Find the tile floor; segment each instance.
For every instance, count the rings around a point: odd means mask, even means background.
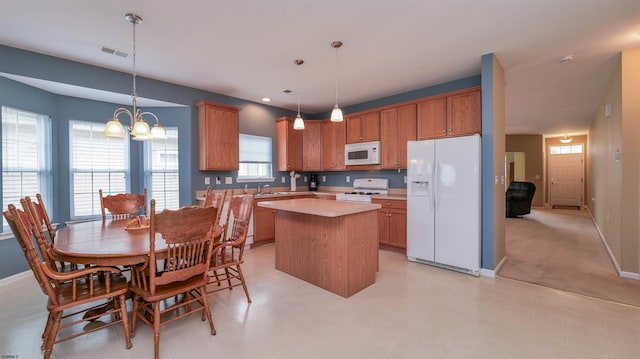
[[[273,244],[247,250],[245,270],[253,303],[248,305],[241,289],[217,293],[210,297],[217,334],[211,337],[206,323],[197,315],[162,327],[160,354],[164,358],[469,358],[640,358],[640,308],[616,304],[502,278],[475,277],[425,265],[408,262],[402,254],[380,250],[380,268],[375,284],[346,299],[275,270]],[[40,358],[40,336],[46,315],[44,298],[32,277],[0,287],[0,355],[4,358]],[[152,329],[142,324],[133,339],[133,348],[126,351],[121,327],[116,326],[54,346],[53,358],[149,358],[153,356]]]

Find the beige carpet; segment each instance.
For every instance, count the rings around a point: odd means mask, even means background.
[[[619,277],[587,211],[575,209],[534,209],[531,214],[518,218],[506,218],[506,248],[507,260],[498,273],[498,276],[536,284],[588,296],[640,307],[640,281]]]

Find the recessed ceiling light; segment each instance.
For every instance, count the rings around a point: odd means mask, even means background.
[[[270,102],[271,100],[271,99],[267,97],[263,97],[261,100],[264,102]]]
[[[573,61],[574,60],[574,56],[572,55],[568,55],[561,58],[560,58],[559,62],[562,63],[568,63]]]

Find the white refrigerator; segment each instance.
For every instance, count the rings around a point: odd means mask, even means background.
[[[479,276],[480,268],[481,226],[481,146],[480,135],[468,136],[419,141],[408,141],[407,184],[407,256],[409,260],[443,267]]]

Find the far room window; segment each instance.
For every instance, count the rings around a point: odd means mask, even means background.
[[[273,181],[272,166],[272,141],[271,137],[257,136],[253,135],[239,134],[239,165],[238,182],[265,181]]]
[[[14,204],[17,208],[21,208],[20,199],[29,195],[34,201],[37,193],[41,194],[48,211],[51,211],[51,154],[52,150],[51,127],[51,120],[49,116],[24,111],[2,106],[2,195],[1,202],[2,208],[6,209],[9,204]],[[3,216],[3,223],[2,232],[11,232]]]
[[[156,202],[155,211],[160,211],[164,209],[179,209],[179,160],[178,137],[178,127],[165,127],[167,139],[149,141],[145,142],[145,185],[148,191],[147,195],[149,199],[153,198]]]
[[[106,137],[102,134],[106,124],[102,123],[79,121],[70,121],[70,144],[71,210],[71,219],[77,219],[97,216],[101,214],[101,206],[98,192],[100,188],[105,195],[129,192],[129,162],[128,158],[129,148],[128,137],[120,138]]]

